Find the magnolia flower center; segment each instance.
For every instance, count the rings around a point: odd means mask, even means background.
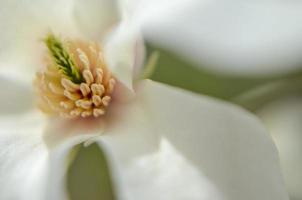
[[[95,43],[79,41],[60,41],[60,39],[51,34],[45,39],[45,43],[48,49],[48,53],[46,57],[46,67],[37,73],[36,79],[34,83],[37,92],[38,100],[38,105],[41,110],[49,114],[71,118],[78,117],[98,117],[104,115],[111,100],[111,96],[116,82],[107,68],[104,59],[101,48]]]

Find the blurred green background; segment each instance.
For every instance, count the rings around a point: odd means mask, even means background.
[[[76,154],[72,161],[71,165],[67,174],[67,189],[70,195],[70,199],[75,200],[115,200],[114,191],[112,181],[110,175],[109,167],[103,151],[99,147],[97,144],[92,144],[86,147],[82,143],[74,148],[73,154],[76,150]]]

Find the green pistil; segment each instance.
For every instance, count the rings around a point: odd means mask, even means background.
[[[58,65],[60,72],[67,76],[71,81],[78,84],[79,83],[84,82],[84,80],[81,73],[80,73],[79,69],[75,64],[75,63],[72,58],[64,47],[62,42],[56,37],[52,34],[49,34],[45,39],[44,41],[47,46],[50,53],[56,64]]]

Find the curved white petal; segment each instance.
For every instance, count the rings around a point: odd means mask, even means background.
[[[302,17],[301,11],[302,5],[301,1],[273,1],[269,0],[261,1],[243,1],[233,0],[225,2],[215,1],[183,1],[177,6],[164,12],[156,12],[156,8],[143,12],[144,20],[142,24],[144,32],[147,38],[161,46],[169,49],[209,69],[224,73],[250,76],[257,75],[275,74],[293,71],[301,66],[302,63],[300,54],[302,47],[301,43],[302,25],[301,23]],[[144,10],[143,6],[140,10]]]
[[[87,136],[78,136],[70,137],[66,140],[63,140],[55,145],[50,146],[46,146],[45,140],[42,134],[45,128],[46,120],[38,113],[34,112],[30,112],[22,115],[4,116],[0,116],[0,199],[27,200],[51,200],[55,199],[60,200],[67,200],[67,194],[65,190],[65,175],[68,163],[66,159],[70,152],[70,149],[75,145],[87,139]],[[61,129],[59,133],[64,134],[64,130]]]
[[[13,0],[4,0],[0,2],[0,27],[1,31],[0,44],[0,61],[1,59],[0,68],[2,70],[10,70],[11,67],[19,70],[14,70],[25,77],[27,75],[32,76],[33,72],[41,66],[42,57],[44,49],[42,40],[49,31],[66,36],[71,37],[78,34],[75,27],[72,14],[73,2],[72,0],[35,0],[31,1],[27,0],[23,1]]]
[[[281,165],[283,172],[285,180],[286,185],[288,189],[290,195],[293,200],[297,200],[302,199],[302,175],[301,171],[302,167],[302,136],[301,132],[302,128],[301,124],[302,116],[302,97],[291,97],[289,98],[281,99],[265,107],[258,113],[268,127],[270,131],[278,149],[281,161]]]
[[[116,25],[120,19],[119,8],[116,0],[90,0],[86,1],[76,0],[74,3],[74,15],[77,23],[79,27],[80,31],[95,39],[99,39],[112,28]]]
[[[105,60],[108,66],[113,73],[117,78],[120,81],[127,87],[132,90],[132,86],[135,76],[142,66],[144,57],[144,46],[142,38],[139,30],[137,26],[136,26],[130,21],[125,20],[120,23],[117,28],[110,33],[108,38],[106,39],[104,49]]]
[[[233,105],[204,96],[200,96],[178,89],[149,81],[144,81],[137,90],[137,98],[133,103],[125,105],[125,109],[117,107],[116,111],[120,117],[114,125],[107,131],[105,136],[100,137],[99,144],[105,149],[112,167],[114,181],[121,199],[164,199],[183,200],[181,199],[200,200],[214,199],[219,200],[252,200],[256,199],[269,200],[284,200],[288,199],[280,173],[279,162],[275,148],[261,123],[252,115]]]

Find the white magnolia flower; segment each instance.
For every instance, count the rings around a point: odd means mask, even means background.
[[[118,199],[185,199],[250,200],[259,199],[284,200],[288,199],[281,177],[276,150],[262,125],[254,116],[231,104],[204,96],[199,95],[148,80],[138,80],[134,68],[140,66],[141,42],[137,24],[141,24],[152,15],[152,9],[146,8],[145,12],[129,12],[137,9],[117,9],[111,0],[76,2],[66,0],[38,1],[21,1],[3,0],[1,6],[0,79],[1,83],[0,126],[0,199],[29,199],[33,200],[54,199],[67,199],[65,188],[65,176],[67,165],[67,157],[73,146],[82,142],[88,143],[95,142],[104,149],[111,167],[113,181]],[[49,114],[48,118],[32,105],[33,99],[32,82],[34,78],[39,106]],[[38,71],[36,78],[33,71]],[[48,48],[46,52],[45,43]]]

